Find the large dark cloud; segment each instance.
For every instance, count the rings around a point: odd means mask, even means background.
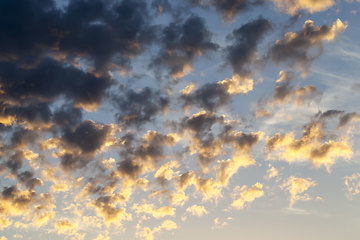
[[[112,80],[108,77],[97,77],[92,74],[84,72],[72,66],[66,66],[56,61],[47,58],[34,68],[21,68],[12,63],[0,63],[0,70],[2,97],[3,101],[12,101],[21,103],[25,103],[34,100],[39,100],[45,102],[49,102],[54,101],[58,96],[63,96],[75,104],[99,104],[104,96],[106,89],[111,86]]]
[[[153,67],[165,66],[174,78],[179,78],[185,75],[192,67],[193,60],[196,56],[204,54],[206,52],[216,51],[219,46],[211,41],[212,34],[207,29],[203,19],[197,16],[191,16],[184,22],[173,22],[163,29],[161,36],[161,43],[162,47],[158,56],[150,66]]]
[[[154,37],[154,28],[149,25],[150,21],[145,1],[138,0],[132,1],[127,0],[110,2],[101,0],[78,0],[70,1],[63,11],[57,8],[52,0],[31,1],[23,0],[16,1],[7,0],[0,2],[0,30],[1,34],[0,41],[0,57],[4,60],[24,61],[30,57],[45,55],[56,55],[70,59],[77,57],[86,58],[98,70],[115,67],[127,67],[130,58],[142,52],[144,44],[152,41]]]
[[[257,46],[260,41],[264,36],[271,28],[271,22],[268,20],[261,17],[257,19],[249,22],[234,30],[227,38],[234,42],[230,45],[226,47],[226,59],[233,69],[234,72],[243,75],[248,75],[250,70],[249,69],[250,64],[253,63],[254,59],[256,56],[256,50]]]
[[[42,54],[44,49],[50,49],[55,48],[60,34],[59,30],[61,23],[61,12],[55,8],[53,0],[19,0],[15,1],[9,0],[0,1],[0,60],[24,61],[26,57]]]

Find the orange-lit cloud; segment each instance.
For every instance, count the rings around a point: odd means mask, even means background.
[[[282,189],[286,189],[290,194],[290,200],[289,207],[292,208],[296,201],[306,201],[311,200],[311,197],[307,194],[303,193],[306,191],[311,187],[315,186],[316,182],[309,178],[305,179],[306,178],[297,178],[293,176],[292,176],[288,178],[288,179],[281,187]]]

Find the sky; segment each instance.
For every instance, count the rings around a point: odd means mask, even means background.
[[[360,0],[350,0],[92,0],[0,0],[0,240],[26,239],[109,240],[181,240],[188,239],[211,240],[225,239],[328,240],[357,240],[360,233],[360,108],[360,46]]]

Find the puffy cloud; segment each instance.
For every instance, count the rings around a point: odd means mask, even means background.
[[[300,106],[311,103],[311,101],[316,100],[320,97],[320,93],[316,87],[312,85],[300,86],[298,84],[294,84],[294,79],[295,77],[292,72],[286,71],[279,71],[279,77],[276,81],[276,85],[272,93],[272,97],[265,98],[258,101],[255,112],[255,116],[258,118],[267,117],[273,116],[272,115],[273,110],[277,107],[282,108],[286,105]]]
[[[192,92],[189,93],[183,92],[180,97],[183,102],[184,102],[183,107],[188,108],[186,107],[196,106],[203,109],[210,111],[216,110],[220,107],[226,105],[231,99],[231,94],[227,91],[231,87],[235,87],[235,86],[239,89],[243,89],[244,91],[248,90],[252,90],[251,85],[251,78],[247,81],[242,81],[237,77],[233,78],[239,81],[230,86],[232,82],[230,79],[216,82],[217,83],[208,83],[201,86]],[[220,84],[224,81],[224,85]]]
[[[275,156],[279,159],[291,163],[301,161],[309,160],[314,167],[326,166],[325,167],[329,173],[330,169],[335,163],[338,158],[351,159],[353,152],[346,136],[338,137],[335,135],[330,135],[326,141],[325,121],[318,113],[312,122],[304,126],[304,130],[302,136],[298,139],[295,138],[295,133],[293,132],[282,134],[276,134],[271,137],[267,137],[266,142],[266,147],[270,157],[272,160],[271,152],[275,152]]]
[[[298,201],[306,201],[311,200],[310,196],[308,194],[304,194],[304,192],[308,190],[311,187],[315,186],[316,182],[309,178],[305,179],[306,178],[297,178],[293,176],[292,176],[288,178],[288,180],[280,187],[283,189],[287,189],[290,194],[290,202],[289,206],[291,209],[293,205]]]
[[[196,190],[201,193],[204,201],[213,200],[217,200],[223,196],[222,193],[222,188],[220,184],[215,180],[211,178],[206,179],[204,178],[200,178],[200,177],[196,179],[195,186]]]
[[[8,227],[12,224],[12,220],[7,219],[9,218],[4,217],[0,217],[0,229],[2,230]],[[7,238],[4,237],[0,238],[0,240],[7,240],[5,239]]]
[[[277,169],[273,166],[269,165],[270,168],[266,171],[266,175],[264,177],[265,180],[269,180],[273,178],[278,176],[279,173]]]
[[[287,102],[293,100],[295,104],[302,104],[305,100],[313,98],[317,95],[319,94],[319,93],[316,87],[310,85],[302,87],[297,88],[297,89],[290,85],[292,81],[293,77],[291,73],[289,72],[284,71],[280,71],[279,75],[279,79],[275,81],[277,84],[274,90],[273,97],[274,101],[277,102],[282,103]]]
[[[283,10],[292,15],[298,14],[297,13],[302,10],[305,10],[311,13],[318,12],[326,10],[331,7],[335,4],[335,0],[320,0],[322,1],[314,0],[271,0],[280,8],[278,9]]]
[[[62,137],[62,141],[69,147],[74,146],[78,148],[84,153],[93,153],[100,149],[106,142],[107,138],[111,131],[111,125],[106,125],[98,124],[91,120],[86,120],[78,125],[75,129],[66,129]]]
[[[75,105],[88,106],[96,105],[100,104],[105,95],[105,91],[111,86],[113,82],[110,77],[106,76],[99,77],[90,73],[86,73],[79,69],[72,66],[68,66],[51,59],[44,59],[38,65],[31,68],[22,68],[13,63],[8,62],[4,63],[0,63],[0,75],[3,80],[1,86],[1,93],[0,97],[4,102],[9,104],[14,103],[26,105],[32,101],[51,102],[61,96],[65,97]],[[14,112],[27,117],[26,112],[30,112],[31,108],[27,110],[27,108],[7,105],[5,112]],[[40,107],[45,108],[42,112],[39,118],[48,118],[49,113],[46,109],[46,105],[39,105]]]
[[[227,93],[231,95],[238,94],[245,94],[253,90],[253,79],[247,78],[246,77],[242,78],[241,76],[236,74],[231,78],[226,78],[225,80],[218,82],[219,85],[226,90]]]
[[[263,133],[261,132],[247,134],[242,132],[231,131],[224,136],[224,140],[227,142],[231,142],[233,146],[235,152],[231,159],[220,161],[218,163],[215,167],[216,174],[216,178],[219,182],[225,186],[228,185],[228,181],[233,175],[237,173],[238,169],[241,167],[247,167],[255,164],[255,160],[250,156],[250,152],[252,151],[252,147],[262,139]]]
[[[116,226],[121,226],[121,225],[123,221],[127,221],[132,219],[132,215],[129,213],[127,213],[125,208],[123,208],[117,207],[112,198],[108,196],[103,196],[93,201],[91,205],[96,208],[97,215],[103,218],[106,224],[110,224],[112,223],[118,225]]]
[[[242,186],[243,187],[237,186],[233,191],[233,198],[235,198],[236,199],[232,202],[231,207],[232,207],[239,210],[242,209],[248,204],[252,202],[256,199],[261,197],[264,196],[263,185],[260,183],[255,183],[254,185],[248,188],[246,185]]]
[[[222,15],[225,20],[230,20],[235,16],[240,13],[247,10],[253,6],[260,5],[264,3],[264,0],[215,0],[211,1],[212,4],[218,12]]]
[[[353,199],[352,198],[360,193],[360,173],[355,173],[349,176],[345,176],[345,182],[346,190],[348,191],[347,196],[349,199]]]
[[[194,216],[201,216],[205,214],[205,215],[208,214],[208,213],[204,206],[200,206],[195,204],[196,205],[193,205],[187,208],[186,211],[187,212]]]
[[[147,240],[153,240],[154,238],[154,234],[160,233],[161,232],[165,230],[168,231],[170,231],[178,228],[177,224],[174,221],[170,220],[164,220],[161,224],[153,229],[151,229],[148,227],[144,227],[141,231],[137,233],[137,236]]]
[[[132,208],[137,214],[144,213],[151,215],[155,218],[163,218],[169,216],[174,216],[175,214],[175,208],[174,208],[170,206],[165,206],[158,208],[157,208],[152,204],[148,204],[144,203],[146,204],[134,204]]]
[[[171,134],[167,135],[162,134],[155,131],[149,131],[145,134],[144,134],[138,146],[134,147],[133,144],[134,136],[130,135],[125,136],[123,140],[124,146],[123,144],[124,149],[120,153],[123,159],[118,166],[119,173],[123,176],[127,177],[134,180],[140,175],[150,170],[154,170],[160,160],[163,160],[166,156],[164,153],[164,148],[167,146],[171,146],[175,144],[175,138]]]
[[[83,0],[79,1],[71,1],[62,9],[57,8],[53,1],[46,0],[41,3],[34,1],[21,1],[19,6],[9,1],[1,2],[1,20],[4,33],[1,42],[3,59],[17,59],[21,56],[26,57],[37,57],[48,54],[58,58],[73,59],[80,57],[87,59],[99,70],[110,68],[114,65],[118,67],[128,67],[130,58],[142,52],[142,46],[154,39],[154,27],[150,26],[150,21],[145,2],[140,0],[134,1],[124,0],[111,4],[107,1],[98,0],[94,1]],[[13,21],[12,17],[15,11],[22,17]],[[5,25],[9,22],[13,23],[10,28]],[[20,29],[15,33],[9,29]],[[27,39],[26,43],[21,39]],[[119,28],[116,26],[124,26]]]
[[[36,194],[34,191],[30,190],[20,191],[16,186],[12,186],[10,187],[5,187],[1,193],[0,200],[0,206],[1,211],[0,213],[1,215],[10,216],[18,216],[24,214],[29,211],[31,206],[36,202]]]
[[[335,39],[335,37],[344,31],[348,27],[339,19],[330,26],[326,25],[319,26],[315,26],[314,21],[308,20],[304,23],[303,27],[300,31],[296,32],[287,32],[282,39],[276,41],[276,43],[269,49],[268,55],[273,61],[277,63],[288,62],[291,66],[295,66],[299,65],[301,69],[306,72],[310,66],[313,60],[314,60],[321,54],[322,48],[322,43],[325,41],[329,42]],[[314,49],[319,50],[314,53]]]
[[[169,103],[169,99],[167,96],[163,96],[160,92],[147,87],[136,93],[134,90],[125,90],[122,95],[115,94],[114,98],[115,104],[119,108],[121,112],[117,114],[117,118],[120,124],[125,127],[133,125],[138,127],[140,125],[153,120],[157,113],[164,111],[167,107]]]
[[[111,239],[107,236],[105,236],[101,234],[100,234],[95,238],[92,240],[109,240]]]
[[[182,206],[188,201],[189,197],[187,196],[186,195],[184,191],[179,191],[172,193],[170,196],[170,200],[172,205],[177,206]]]
[[[216,200],[222,197],[222,187],[215,179],[209,178],[203,178],[199,176],[194,172],[193,171],[189,171],[182,174],[177,178],[176,185],[180,193],[181,192],[185,190],[189,187],[193,185],[195,186],[196,191],[202,195],[204,201],[212,200]]]
[[[150,66],[151,67],[159,67],[164,66],[168,69],[171,76],[175,79],[181,78],[191,72],[194,58],[208,52],[212,52],[218,50],[218,45],[211,41],[212,34],[206,28],[204,20],[197,16],[191,16],[184,22],[173,22],[163,29],[160,39],[161,39],[162,48],[158,56]]]
[[[247,23],[236,29],[227,38],[233,42],[233,44],[226,47],[226,59],[228,64],[230,64],[234,72],[240,75],[249,75],[250,71],[249,67],[252,62],[256,59],[256,51],[258,43],[262,40],[264,36],[271,28],[271,22],[268,20],[261,17],[257,19]]]
[[[168,162],[159,167],[159,169],[155,172],[154,177],[156,178],[161,182],[159,183],[164,183],[167,181],[168,181],[172,180],[175,174],[174,169],[173,171],[174,167],[176,169],[180,167],[180,164],[176,161],[171,161],[169,162]]]
[[[59,234],[64,234],[70,232],[77,228],[77,226],[78,225],[74,224],[67,219],[64,219],[56,221],[54,225]]]

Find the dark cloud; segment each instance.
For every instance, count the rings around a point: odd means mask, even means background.
[[[355,119],[360,120],[360,115],[358,113],[354,112],[350,113],[343,114],[339,119],[339,122],[338,127],[340,127],[344,126],[350,122],[351,121]]]
[[[21,149],[27,146],[35,143],[39,136],[39,134],[35,131],[27,129],[20,128],[16,128],[12,135],[11,134],[10,143],[10,147],[14,149]]]
[[[295,78],[292,72],[284,71],[280,71],[279,75],[279,79],[276,80],[276,85],[274,89],[271,97],[258,101],[257,105],[256,114],[255,112],[256,117],[268,117],[272,115],[271,110],[270,109],[278,106],[282,106],[286,104],[302,105],[312,100],[316,100],[320,95],[320,93],[316,87],[311,85],[300,87],[299,84],[294,84],[294,80]]]
[[[335,110],[329,110],[325,112],[320,112],[314,116],[318,119],[324,122],[330,118],[334,118],[337,117],[338,119],[338,123],[337,127],[340,128],[346,125],[353,120],[359,121],[360,120],[360,116],[358,113],[354,112],[349,113],[345,113],[345,111]]]
[[[108,77],[97,77],[92,74],[84,72],[72,66],[65,66],[60,63],[50,59],[48,59],[41,62],[37,67],[30,69],[19,68],[14,63],[0,63],[0,76],[2,80],[1,89],[3,93],[1,97],[2,99],[11,100],[16,102],[25,103],[34,99],[45,102],[50,102],[54,100],[59,96],[63,96],[75,104],[99,104],[105,95],[105,90],[112,85],[112,80]]]
[[[217,123],[223,123],[224,119],[223,117],[220,117],[213,113],[205,112],[201,112],[199,113],[194,115],[190,117],[185,117],[181,122],[181,126],[183,130],[187,129],[190,130],[200,137],[211,131],[212,126]]]
[[[128,91],[127,89],[122,91],[122,95],[115,95],[114,98],[115,105],[118,107],[121,112],[116,115],[118,121],[121,125],[125,127],[130,126],[139,126],[147,122],[154,120],[155,116],[160,112],[164,111],[167,107],[169,103],[169,97],[163,94],[159,91],[147,87],[138,92],[130,89]]]
[[[34,178],[34,173],[29,171],[24,171],[17,176],[20,182],[24,184],[29,189],[33,189],[37,186],[41,186],[42,185],[42,181],[38,178]]]
[[[73,171],[85,167],[93,158],[89,156],[76,154],[77,153],[66,153],[60,157],[60,164],[62,168],[66,171]]]
[[[125,140],[125,144],[123,145],[123,149],[120,153],[121,162],[119,162],[118,169],[120,173],[130,178],[134,179],[139,175],[145,172],[149,169],[154,169],[157,165],[159,161],[163,160],[166,156],[164,152],[164,148],[171,145],[175,144],[175,139],[171,136],[166,135],[152,131],[148,131],[140,140],[137,146],[133,146],[136,142],[134,136],[127,135],[124,140]]]
[[[1,198],[6,200],[10,202],[10,203],[14,209],[22,211],[27,210],[30,206],[30,205],[36,201],[36,192],[32,191],[31,191],[27,194],[22,194],[23,192],[18,189],[16,185],[9,187],[4,187],[2,192],[1,193]],[[8,210],[6,209],[2,209],[0,210],[5,211],[5,215],[6,214]]]
[[[14,119],[12,120],[16,123],[23,123],[38,124],[45,123],[45,124],[50,122],[51,116],[52,114],[48,104],[44,103],[30,102],[31,103],[26,103],[22,106],[18,106],[4,103],[5,104],[0,104],[0,112],[1,110],[0,116],[7,118]],[[7,124],[11,125],[13,124],[13,122],[10,124],[10,122]]]
[[[16,1],[8,0],[0,1],[0,59],[5,61],[9,60],[22,62],[28,60],[30,55],[41,55],[44,51],[44,49],[50,49],[55,48],[60,35],[59,30],[61,23],[61,12],[55,8],[53,0],[20,0]]]
[[[192,138],[190,140],[190,148],[198,152],[197,156],[201,166],[205,166],[215,159],[219,153],[217,150],[222,146],[221,138],[220,140],[215,133],[215,125],[219,124],[220,128],[223,126],[224,119],[221,115],[220,117],[213,113],[202,111],[202,112],[195,114],[192,116],[183,118],[180,123],[181,128],[178,130],[182,133],[188,131],[192,134]]]
[[[257,46],[260,41],[264,36],[271,28],[271,22],[268,20],[261,17],[257,19],[247,23],[236,29],[227,38],[233,42],[233,44],[226,47],[225,51],[226,55],[226,59],[233,69],[234,72],[240,75],[248,75],[250,71],[249,66],[254,60],[256,56],[256,50]]]
[[[125,159],[119,163],[119,167],[118,168],[119,172],[130,178],[134,179],[142,173],[142,166],[135,161],[131,159]]]
[[[13,155],[9,157],[10,158],[6,161],[6,165],[10,171],[14,174],[17,174],[18,170],[22,168],[23,164],[24,155],[23,151],[16,151]]]
[[[0,57],[5,60],[19,60],[24,62],[25,58],[30,62],[33,57],[39,58],[43,55],[53,55],[70,59],[77,57],[86,58],[99,70],[115,66],[122,67],[127,67],[131,57],[140,53],[143,49],[142,45],[153,41],[155,28],[149,25],[150,21],[145,1],[137,0],[133,1],[127,0],[110,2],[103,0],[78,0],[70,1],[63,10],[57,9],[53,1],[49,0],[34,1],[20,0],[16,2],[9,0],[0,2],[0,27],[1,35],[0,39],[1,53]]]
[[[260,5],[264,4],[265,0],[212,0],[211,3],[215,8],[223,17],[224,19],[229,20],[231,19],[238,14],[242,12],[247,10],[253,6]]]
[[[63,142],[70,147],[74,146],[80,149],[83,153],[87,154],[91,154],[101,149],[101,147],[106,143],[107,137],[111,130],[109,126],[105,125],[98,124],[90,120],[86,120],[77,126],[74,130],[70,129],[66,129],[62,137]]]
[[[146,2],[141,0],[137,0],[133,1],[127,0],[116,2],[112,5],[103,1],[98,0],[94,1],[80,0],[72,1],[66,9],[66,14],[64,17],[64,35],[60,40],[59,46],[61,50],[79,55],[87,55],[94,63],[97,68],[101,69],[112,60],[112,64],[123,66],[127,64],[130,58],[141,53],[143,49],[143,45],[153,40],[155,36],[155,28],[149,25],[151,21],[148,14]]]
[[[217,83],[207,83],[202,86],[194,91],[188,94],[182,94],[180,97],[183,102],[184,102],[183,106],[186,107],[195,105],[200,108],[205,109],[209,111],[213,111],[220,107],[225,105],[231,100],[231,96],[222,86]]]
[[[184,76],[191,70],[193,61],[196,56],[201,55],[207,52],[216,51],[219,46],[211,41],[212,34],[208,31],[202,18],[195,16],[191,16],[184,22],[173,22],[163,29],[160,40],[162,47],[159,55],[149,67],[157,67],[164,66],[169,69],[170,75],[176,79]]]
[[[283,102],[294,90],[294,86],[292,86],[290,85],[294,78],[294,76],[289,72],[284,72],[281,77],[282,77],[280,81],[277,81],[276,87],[275,87],[273,95],[273,99],[276,101]]]
[[[262,138],[262,134],[258,133],[246,133],[242,132],[234,131],[233,127],[229,125],[227,125],[224,130],[225,131],[218,135],[222,140],[225,143],[232,143],[235,149],[236,149],[243,152],[251,152],[253,146],[258,143],[261,139]]]
[[[300,66],[301,70],[306,71],[308,70],[312,62],[321,55],[322,49],[322,41],[330,41],[334,39],[338,33],[342,32],[347,27],[339,20],[337,21],[330,26],[326,25],[319,26],[315,26],[314,22],[308,19],[304,24],[302,29],[297,32],[289,32],[284,35],[282,39],[276,41],[276,42],[270,49],[268,53],[268,57],[272,59],[276,63],[281,63],[285,62],[295,67]]]
[[[53,115],[53,119],[52,119],[54,123],[62,127],[69,128],[75,127],[76,126],[81,122],[82,118],[82,114],[81,109],[77,108],[74,108],[70,106],[62,106],[62,107],[56,110]]]

